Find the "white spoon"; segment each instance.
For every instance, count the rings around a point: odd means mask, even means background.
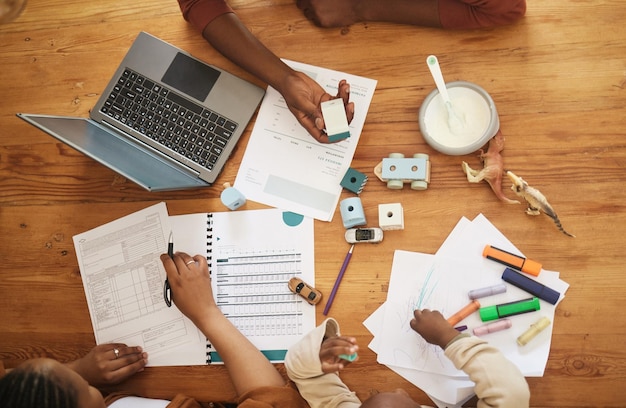
[[[460,133],[464,127],[464,121],[458,116],[450,99],[446,85],[436,56],[432,55],[427,57],[427,64],[446,108],[448,116],[448,126],[453,133]]]

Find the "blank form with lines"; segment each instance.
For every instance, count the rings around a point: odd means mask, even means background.
[[[163,300],[163,287],[165,272],[159,257],[167,248],[166,236],[170,233],[169,219],[165,203],[160,203],[73,237],[93,328],[97,344],[116,342],[142,346],[150,355],[150,365],[169,365],[181,363],[176,348],[198,341],[199,337],[197,329],[176,307],[168,308]]]

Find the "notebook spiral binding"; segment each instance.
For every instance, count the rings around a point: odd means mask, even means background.
[[[207,262],[209,266],[209,273],[211,273],[211,269],[210,269],[212,257],[212,247],[213,231],[212,214],[208,212],[207,219],[207,234],[206,238],[207,242],[206,248],[207,248],[206,256]],[[211,364],[211,353],[213,352],[213,348],[211,344],[207,340],[206,349],[206,364],[209,365]]]

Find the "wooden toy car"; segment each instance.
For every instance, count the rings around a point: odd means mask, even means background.
[[[385,158],[374,168],[374,172],[380,180],[387,183],[387,187],[391,189],[402,189],[405,182],[410,184],[412,190],[426,190],[430,181],[430,164],[429,155],[420,153],[414,154],[412,158],[405,158],[403,154],[399,153],[391,153],[388,158]]]
[[[309,304],[314,305],[320,302],[322,298],[322,293],[316,289],[311,286],[307,284],[301,279],[297,277],[294,277],[289,280],[288,285],[289,289],[294,293],[299,295],[305,299]]]

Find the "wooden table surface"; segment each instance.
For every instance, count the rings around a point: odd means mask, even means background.
[[[403,388],[422,404],[431,403],[424,393],[385,367],[367,347],[372,337],[361,323],[385,301],[393,252],[398,249],[434,254],[461,217],[473,218],[481,212],[530,258],[541,261],[546,269],[559,271],[570,288],[556,312],[550,356],[543,378],[529,378],[532,407],[622,406],[626,374],[626,318],[621,308],[626,304],[626,196],[624,192],[626,170],[626,3],[619,1],[529,1],[526,19],[518,24],[496,29],[448,32],[440,30],[377,23],[359,24],[343,29],[320,29],[307,22],[291,0],[239,0],[231,2],[250,29],[279,56],[379,80],[352,166],[371,176],[361,197],[368,220],[376,220],[378,203],[401,202],[405,213],[405,230],[389,232],[381,245],[358,246],[332,309],[345,334],[356,335],[361,346],[360,360],[342,374],[344,381],[364,399],[372,392]],[[66,361],[81,356],[95,344],[71,236],[164,200],[172,214],[226,210],[219,200],[220,188],[152,194],[15,117],[16,112],[86,116],[139,30],[144,30],[255,83],[265,86],[214,51],[182,18],[175,0],[82,2],[74,0],[31,0],[18,20],[0,27],[0,226],[0,357],[8,367],[35,356],[47,356]],[[504,165],[547,195],[566,229],[576,235],[574,239],[561,234],[547,216],[526,216],[523,206],[499,203],[486,183],[470,184],[461,169],[462,159],[480,169],[477,155],[447,156],[432,150],[421,137],[416,116],[423,98],[435,87],[424,60],[428,54],[437,54],[447,80],[467,80],[483,86],[495,100],[505,138]],[[203,399],[223,399],[235,396],[223,367],[150,368],[117,388],[147,396],[170,398],[179,391]],[[391,191],[373,176],[373,167],[391,152],[431,154],[432,180],[427,191]],[[315,221],[316,287],[329,294],[347,248],[342,238],[344,230],[338,208],[332,223]],[[235,180],[252,127],[251,123],[217,183]],[[247,209],[264,207],[248,201]],[[318,306],[317,321],[324,317]]]

